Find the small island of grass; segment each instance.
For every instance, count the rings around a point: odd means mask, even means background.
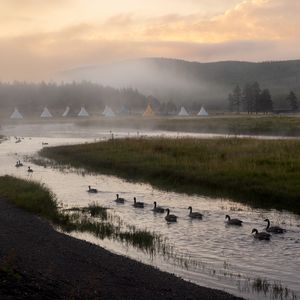
[[[131,180],[149,183],[159,188],[192,194],[199,194],[222,197],[228,197],[255,207],[272,208],[289,211],[300,214],[300,141],[294,140],[269,140],[228,138],[208,139],[181,138],[177,139],[155,138],[146,139],[141,138],[135,139],[113,140],[103,142],[80,145],[45,148],[39,153],[43,156],[55,160],[57,163],[85,169],[89,171],[116,175]]]

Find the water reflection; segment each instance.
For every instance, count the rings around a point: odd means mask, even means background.
[[[17,160],[23,161],[24,156],[31,155],[43,147],[42,143],[47,143],[51,146],[63,144],[82,143],[94,140],[95,135],[98,139],[104,139],[109,137],[109,132],[104,132],[97,131],[93,137],[78,138],[78,132],[69,135],[64,132],[60,138],[50,137],[60,135],[50,128],[48,137],[44,136],[23,139],[17,144],[13,138],[0,144],[0,173],[12,175],[24,178],[31,178],[45,183],[57,196],[65,208],[72,207],[84,207],[93,202],[108,207],[113,214],[120,217],[123,221],[138,228],[153,231],[167,238],[168,243],[171,247],[172,253],[152,257],[127,245],[108,240],[101,241],[89,234],[72,233],[73,236],[91,241],[117,253],[125,255],[153,265],[199,284],[221,289],[253,299],[265,299],[270,297],[270,291],[280,290],[279,283],[275,288],[264,284],[258,280],[267,278],[269,283],[279,282],[300,295],[300,227],[300,220],[298,216],[286,212],[282,213],[276,211],[254,210],[244,205],[222,199],[212,199],[204,197],[166,192],[154,189],[150,185],[133,183],[111,176],[80,174],[69,171],[61,172],[55,169],[42,167],[27,163],[21,168],[16,168],[15,164]],[[280,224],[289,230],[285,235],[273,235],[270,242],[254,240],[250,233],[253,227],[261,230],[265,227],[264,218],[268,218],[275,224]],[[178,216],[178,222],[174,224],[167,224],[164,219],[165,214],[156,214],[151,211],[155,200],[161,207],[170,208],[171,212]],[[225,226],[225,214],[227,214],[245,221],[242,227]],[[190,220],[188,206],[204,214],[203,220]],[[133,197],[146,203],[144,209],[133,209]],[[114,200],[117,193],[127,200],[124,205],[117,205]],[[88,184],[100,190],[98,194],[90,194],[86,192]],[[28,174],[26,170],[28,165],[32,166],[34,173]],[[262,292],[257,293],[259,286]],[[120,132],[119,136],[127,134]],[[290,293],[288,299],[293,299]]]

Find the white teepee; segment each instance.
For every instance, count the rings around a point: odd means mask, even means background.
[[[78,112],[78,116],[83,117],[88,117],[89,115],[89,114],[84,107],[81,107],[81,109],[79,113]]]
[[[109,107],[106,105],[102,113],[102,115],[106,116],[107,110],[108,112]]]
[[[202,106],[198,114],[198,116],[208,116],[208,114],[204,107]]]
[[[182,106],[178,115],[179,116],[189,116],[189,114],[183,106]]]
[[[106,116],[104,117],[115,117],[116,116],[112,109],[109,107],[107,107],[106,111],[104,115]]]
[[[50,112],[47,107],[45,107],[40,117],[43,118],[52,118],[52,114]]]
[[[20,112],[19,112],[17,108],[15,108],[14,111],[10,117],[12,119],[23,119],[23,117]]]
[[[63,114],[62,113],[62,117],[66,117],[69,113],[70,112],[70,108],[71,107],[67,106]]]

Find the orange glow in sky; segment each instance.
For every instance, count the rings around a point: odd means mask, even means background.
[[[50,79],[61,70],[86,65],[103,63],[149,56],[167,57],[199,61],[236,60],[249,60],[254,61],[298,58],[300,21],[298,16],[300,12],[300,1],[292,0],[155,0],[148,1],[132,0],[113,0],[107,1],[95,0],[0,0],[0,65],[1,71],[0,80],[35,80]]]

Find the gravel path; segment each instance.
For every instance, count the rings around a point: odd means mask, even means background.
[[[55,231],[48,222],[36,216],[19,209],[10,204],[7,200],[0,199],[0,299],[116,299],[133,299],[154,300],[165,299],[210,299],[214,300],[241,299],[220,291],[198,286],[180,279],[172,275],[124,257],[113,254],[100,247],[84,241],[73,238]]]

